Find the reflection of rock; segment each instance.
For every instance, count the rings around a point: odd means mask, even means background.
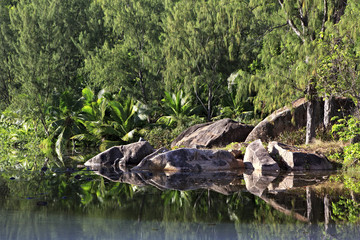
[[[139,163],[143,158],[150,154],[154,152],[153,147],[146,141],[141,141],[133,143],[126,145],[124,145],[113,147],[103,152],[88,160],[85,164],[85,166],[97,166],[104,165],[108,166],[120,164],[121,165],[135,165]]]
[[[252,167],[256,170],[265,171],[276,171],[280,170],[280,168],[278,164],[273,160],[265,148],[264,148],[260,139],[257,140],[249,144],[247,148],[246,147],[246,152],[244,158],[244,164],[251,163]]]
[[[205,171],[217,171],[233,169],[238,168],[242,165],[234,158],[232,154],[227,151],[221,150],[204,150],[183,148],[175,150],[165,152],[157,155],[151,158],[147,158],[143,159],[139,165],[133,168],[133,170],[138,171],[146,170],[169,171],[198,172]]]
[[[124,172],[120,170],[113,167],[99,166],[95,167],[90,167],[90,170],[94,171],[97,174],[101,176],[114,182],[119,182],[126,183],[139,186],[145,186],[146,184],[144,180],[138,175],[140,174],[129,172]]]
[[[312,185],[317,184],[328,179],[328,175],[304,174],[295,173],[293,172],[286,175],[270,176],[263,175],[260,171],[255,171],[250,175],[244,174],[244,178],[247,190],[251,193],[259,197],[276,210],[303,222],[315,222],[323,219],[321,215],[316,216],[312,216],[312,209],[324,209],[322,197],[314,194],[309,194]],[[304,186],[308,186],[305,189]],[[317,211],[318,214],[321,211]]]
[[[255,195],[260,196],[265,192],[270,193],[277,194],[286,190],[301,188],[308,186],[314,185],[328,180],[329,176],[329,172],[323,172],[319,174],[319,172],[314,173],[310,174],[301,174],[294,172],[278,175],[277,173],[273,173],[265,172],[265,174],[259,171],[254,171],[250,174],[244,174],[244,178],[247,190]]]
[[[300,170],[329,170],[333,169],[332,165],[326,158],[316,154],[306,152],[303,150],[277,142],[270,142],[268,146],[268,150],[272,155],[279,156],[278,160],[284,162],[288,169],[295,170],[295,171]]]
[[[251,175],[244,174],[244,178],[247,190],[251,193],[259,197],[275,209],[300,221],[305,222],[312,222],[315,218],[310,216],[309,211],[314,208],[319,209],[323,199],[312,194],[310,198],[308,193],[311,185],[318,184],[328,179],[328,175],[320,174],[297,174],[293,172],[285,175],[273,176],[265,176],[258,171],[254,171]],[[320,219],[322,216],[316,216],[316,219]]]
[[[240,184],[236,186],[231,184],[235,179],[240,178],[239,172],[210,172],[194,173],[188,172],[186,173],[182,172],[168,173],[160,172],[155,174],[149,178],[145,180],[148,184],[153,185],[161,189],[187,190],[204,189],[210,189],[214,191],[219,192],[225,195],[238,191],[242,188]]]
[[[247,136],[253,128],[253,126],[246,125],[229,119],[223,119],[212,123],[198,124],[187,129],[182,133],[172,142],[171,147],[180,146],[194,148],[200,147],[209,148],[216,146],[217,147],[222,147],[227,145],[233,142],[243,142]]]
[[[281,176],[281,181],[275,181],[269,184],[268,188],[269,192],[273,192],[284,191],[290,189],[294,187],[294,175],[295,174],[291,173],[282,177]]]
[[[203,172],[199,173],[187,172],[147,172],[149,171],[141,172],[124,172],[111,167],[98,166],[91,168],[95,173],[115,182],[121,182],[141,186],[150,185],[162,190],[172,189],[173,190],[183,190],[210,189],[219,192],[225,195],[229,195],[231,193],[239,191],[245,187],[241,183],[241,172],[237,171],[215,172]]]
[[[275,180],[278,174],[276,172],[270,175],[270,174],[265,175],[260,171],[253,171],[253,173],[249,175],[244,173],[244,177],[246,188],[249,192],[257,196],[262,196],[264,192],[268,187],[271,182]]]

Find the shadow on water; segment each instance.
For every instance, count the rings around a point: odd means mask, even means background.
[[[255,172],[234,171],[193,173],[187,172],[137,172],[129,170],[125,171],[110,167],[100,167],[95,169],[54,171],[35,173],[3,173],[0,178],[0,223],[3,227],[0,231],[0,239],[118,239],[120,235],[122,239],[302,239],[357,239],[360,233],[358,229],[360,220],[359,189],[352,189],[358,182],[346,185],[346,180],[341,174],[334,172],[313,172],[309,173],[293,172],[278,174]]]

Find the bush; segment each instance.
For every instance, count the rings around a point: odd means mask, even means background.
[[[282,132],[279,136],[274,139],[274,140],[285,144],[292,145],[301,145],[305,143],[306,129],[304,128],[302,128],[296,131],[286,131]]]
[[[204,122],[205,121],[201,118],[196,116],[192,116],[188,118],[187,122],[186,122],[182,124],[178,124],[176,128],[171,128],[170,126],[162,124],[150,125],[147,127],[141,130],[140,133],[154,148],[157,148],[166,147],[170,149],[171,142],[182,132],[191,126]]]
[[[340,141],[349,141],[353,139],[357,136],[360,135],[360,120],[353,116],[348,116],[347,118],[343,119],[338,119],[336,124],[334,124],[332,128],[332,132],[333,134],[338,136]],[[350,143],[350,144],[344,147],[344,151],[343,154],[344,160],[343,164],[345,168],[354,167],[358,164],[360,157],[360,143]]]
[[[5,169],[13,168],[17,168],[30,169],[37,166],[41,166],[43,163],[43,158],[38,159],[35,161],[40,152],[39,147],[40,141],[45,137],[42,135],[38,135],[38,132],[36,130],[36,126],[31,119],[23,119],[19,117],[17,113],[4,111],[1,115],[0,120],[0,147],[0,170]]]

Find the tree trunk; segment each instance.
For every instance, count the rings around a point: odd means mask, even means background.
[[[332,236],[336,236],[336,228],[332,219],[331,216],[332,211],[331,202],[328,195],[326,194],[324,197],[324,220],[325,230],[326,236],[330,239],[334,237]]]
[[[142,72],[143,71],[139,70],[138,74],[140,85],[141,90],[143,97],[144,103],[147,103],[148,101],[146,92],[145,85]]]
[[[315,98],[316,94],[315,83],[315,79],[311,78],[308,85],[307,92],[308,98],[309,100],[307,104],[307,114],[306,133],[306,144],[308,144],[312,143],[315,138],[315,116],[316,100]]]
[[[324,217],[325,231],[327,234],[329,225],[331,218],[331,214],[330,203],[327,193],[324,197]]]
[[[307,105],[307,115],[306,134],[306,144],[309,144],[313,142],[315,138],[316,134],[315,133],[315,120],[314,113],[316,101],[312,100],[310,100]]]
[[[332,95],[325,98],[324,107],[324,115],[323,122],[325,130],[329,128],[331,125],[331,119],[334,115],[333,109],[334,107],[334,98]]]
[[[309,186],[307,186],[306,189],[306,195],[307,211],[307,217],[311,223],[313,220],[313,216],[312,201],[312,197],[311,190]]]
[[[213,94],[212,89],[212,84],[210,84],[208,92],[208,96],[207,111],[207,121],[210,122],[212,117],[212,98]]]

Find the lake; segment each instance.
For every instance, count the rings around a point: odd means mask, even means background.
[[[345,174],[340,172],[284,173],[267,173],[236,171],[191,173],[139,172],[109,168],[92,169],[77,168],[73,169],[44,169],[38,172],[30,171],[22,171],[2,172],[0,179],[0,239],[360,239],[360,183],[357,173]]]

